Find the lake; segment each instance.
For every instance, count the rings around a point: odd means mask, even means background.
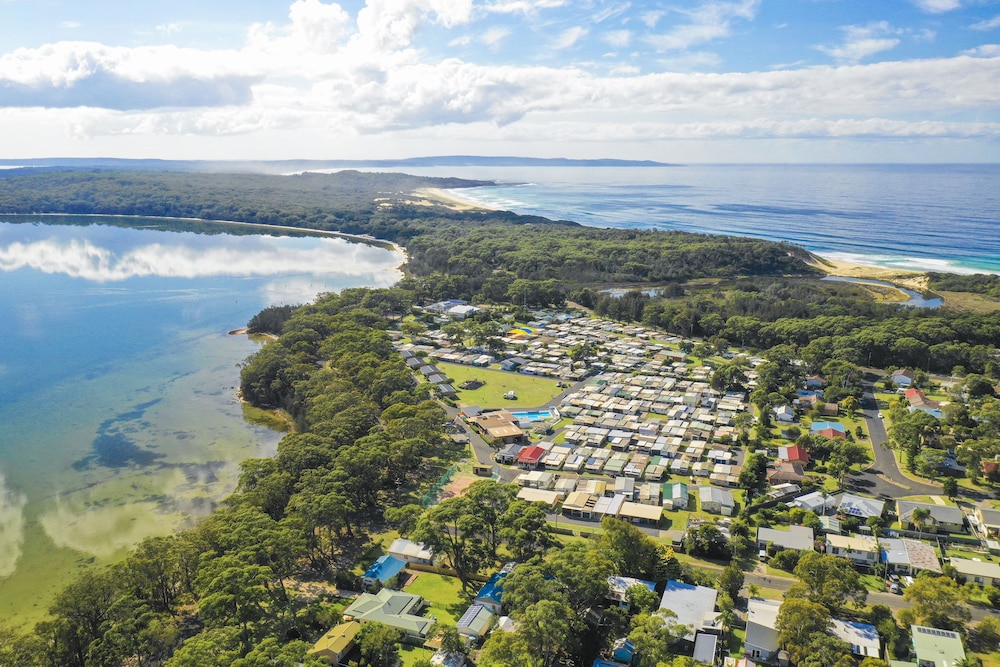
[[[246,335],[227,335],[268,304],[309,302],[319,293],[354,286],[389,286],[400,278],[401,252],[329,236],[234,225],[150,219],[0,216],[0,427],[0,619],[15,623],[38,621],[53,595],[78,568],[118,558],[133,544],[147,536],[171,533],[207,513],[235,487],[241,459],[272,455],[282,434],[245,422],[237,395],[240,363],[258,348]]]

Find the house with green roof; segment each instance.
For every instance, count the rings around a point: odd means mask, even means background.
[[[912,625],[911,630],[913,661],[890,661],[890,667],[953,667],[965,658],[966,654],[960,635],[955,632],[922,626]]]
[[[331,665],[339,665],[355,645],[355,638],[361,628],[361,624],[355,620],[335,626],[322,636],[307,653]]]
[[[343,612],[344,621],[357,621],[362,623],[375,621],[405,631],[407,640],[416,643],[422,643],[427,638],[433,619],[423,617],[418,615],[426,604],[422,596],[382,588],[377,594],[363,593],[349,606]]]

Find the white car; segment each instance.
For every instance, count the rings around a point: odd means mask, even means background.
[[[882,412],[878,412],[877,416],[879,419],[883,419],[884,417],[883,413]]]

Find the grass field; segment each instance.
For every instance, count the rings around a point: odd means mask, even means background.
[[[460,581],[456,578],[425,572],[420,572],[414,581],[405,588],[405,592],[422,596],[430,605],[425,612],[425,616],[434,615],[439,622],[454,626],[467,608],[469,603],[462,594]]]
[[[402,667],[411,667],[421,658],[428,660],[434,655],[435,651],[427,648],[414,646],[407,644],[402,644],[399,651]]]
[[[454,386],[458,393],[457,402],[465,407],[475,405],[491,408],[539,407],[563,391],[557,384],[558,380],[485,368],[445,363],[439,363],[438,368],[448,377],[454,380]],[[486,382],[483,386],[474,390],[465,390],[458,388],[461,383],[475,379]],[[512,400],[502,398],[509,391],[514,391],[517,398]]]

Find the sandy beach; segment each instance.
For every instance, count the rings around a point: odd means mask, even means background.
[[[443,205],[455,211],[488,210],[495,210],[487,207],[464,200],[450,192],[439,188],[422,188],[414,191],[414,195],[421,198],[424,201],[416,201],[411,203],[426,205]]]
[[[809,263],[829,275],[848,278],[878,280],[888,282],[920,292],[928,292],[928,279],[925,273],[919,271],[864,265],[813,255],[815,259]],[[414,196],[421,199],[412,203],[424,205],[443,205],[455,211],[487,210],[491,209],[462,199],[452,192],[437,188],[422,188],[414,191]],[[905,300],[905,295],[899,294]]]

